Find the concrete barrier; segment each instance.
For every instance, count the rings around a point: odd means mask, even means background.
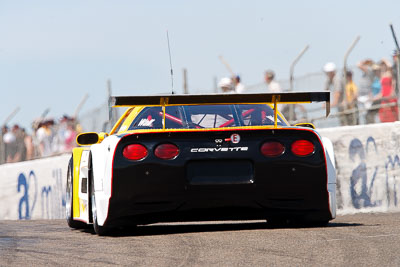
[[[335,153],[335,157],[337,172],[337,202],[338,214],[343,214],[361,212],[377,212],[400,211],[400,162],[399,158],[400,144],[400,123],[387,123],[368,125],[340,127],[320,130],[321,135],[327,137],[332,141]]]
[[[338,214],[343,214],[361,212],[377,212],[400,211],[400,123],[387,123],[380,124],[331,128],[318,130],[322,136],[328,137],[333,142],[337,172],[337,207]],[[0,219],[61,219],[65,217],[65,191],[67,167],[70,154],[20,163],[0,165]]]
[[[9,219],[13,220],[24,219],[60,219],[65,218],[65,192],[67,168],[70,154],[64,154],[64,155],[24,162],[0,165],[0,220]]]

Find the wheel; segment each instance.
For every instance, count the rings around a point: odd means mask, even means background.
[[[87,225],[84,223],[73,219],[73,159],[71,156],[71,158],[68,165],[67,177],[66,192],[66,216],[67,224],[72,228],[78,229],[82,229],[87,228]]]
[[[108,230],[106,227],[98,225],[97,216],[97,206],[96,208],[95,194],[94,187],[93,176],[91,180],[90,178],[90,199],[91,213],[93,225],[93,228],[96,234],[97,234],[100,236],[107,234]]]

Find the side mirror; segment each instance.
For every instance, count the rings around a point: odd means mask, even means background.
[[[77,136],[76,140],[77,144],[82,146],[95,144],[99,142],[99,136],[97,133],[91,132],[87,132],[89,133],[82,133]]]
[[[307,127],[310,128],[315,129],[315,126],[311,123],[298,123],[293,126],[303,127]]]
[[[91,145],[95,144],[100,143],[104,140],[104,138],[108,136],[108,134],[103,132],[98,134],[98,133],[93,132],[89,132],[87,133],[83,133],[78,135],[76,140],[79,145],[83,146],[87,145]]]

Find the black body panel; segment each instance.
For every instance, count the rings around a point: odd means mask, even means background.
[[[116,148],[113,165],[112,192],[108,215],[105,225],[111,226],[120,224],[126,221],[137,224],[142,224],[167,221],[217,220],[230,219],[266,219],[278,216],[286,218],[292,217],[318,221],[327,221],[332,219],[329,209],[329,198],[327,190],[327,172],[323,148],[318,137],[312,130],[288,128],[286,129],[173,132],[134,134],[123,137]],[[123,157],[122,152],[125,145],[139,143],[146,146],[149,152],[146,158],[140,161],[132,161]],[[174,160],[161,160],[154,155],[154,148],[161,143],[173,143],[179,147],[180,153]],[[292,143],[299,139],[310,140],[315,146],[315,151],[311,156],[300,157],[293,154],[290,148]],[[260,148],[263,143],[271,140],[278,141],[285,146],[285,152],[279,157],[266,157],[260,153]],[[233,134],[240,134],[240,142],[236,144],[226,140]]]

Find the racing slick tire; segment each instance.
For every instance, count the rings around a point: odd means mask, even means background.
[[[100,236],[103,236],[107,234],[109,230],[107,227],[101,226],[98,224],[97,217],[97,206],[96,208],[95,194],[94,187],[93,176],[91,180],[90,178],[90,201],[91,213],[91,217],[93,224],[93,228],[96,234]]]
[[[87,224],[84,223],[73,219],[73,159],[71,156],[71,158],[68,165],[67,175],[66,194],[66,217],[67,223],[70,228],[79,229],[83,229],[87,228]]]

